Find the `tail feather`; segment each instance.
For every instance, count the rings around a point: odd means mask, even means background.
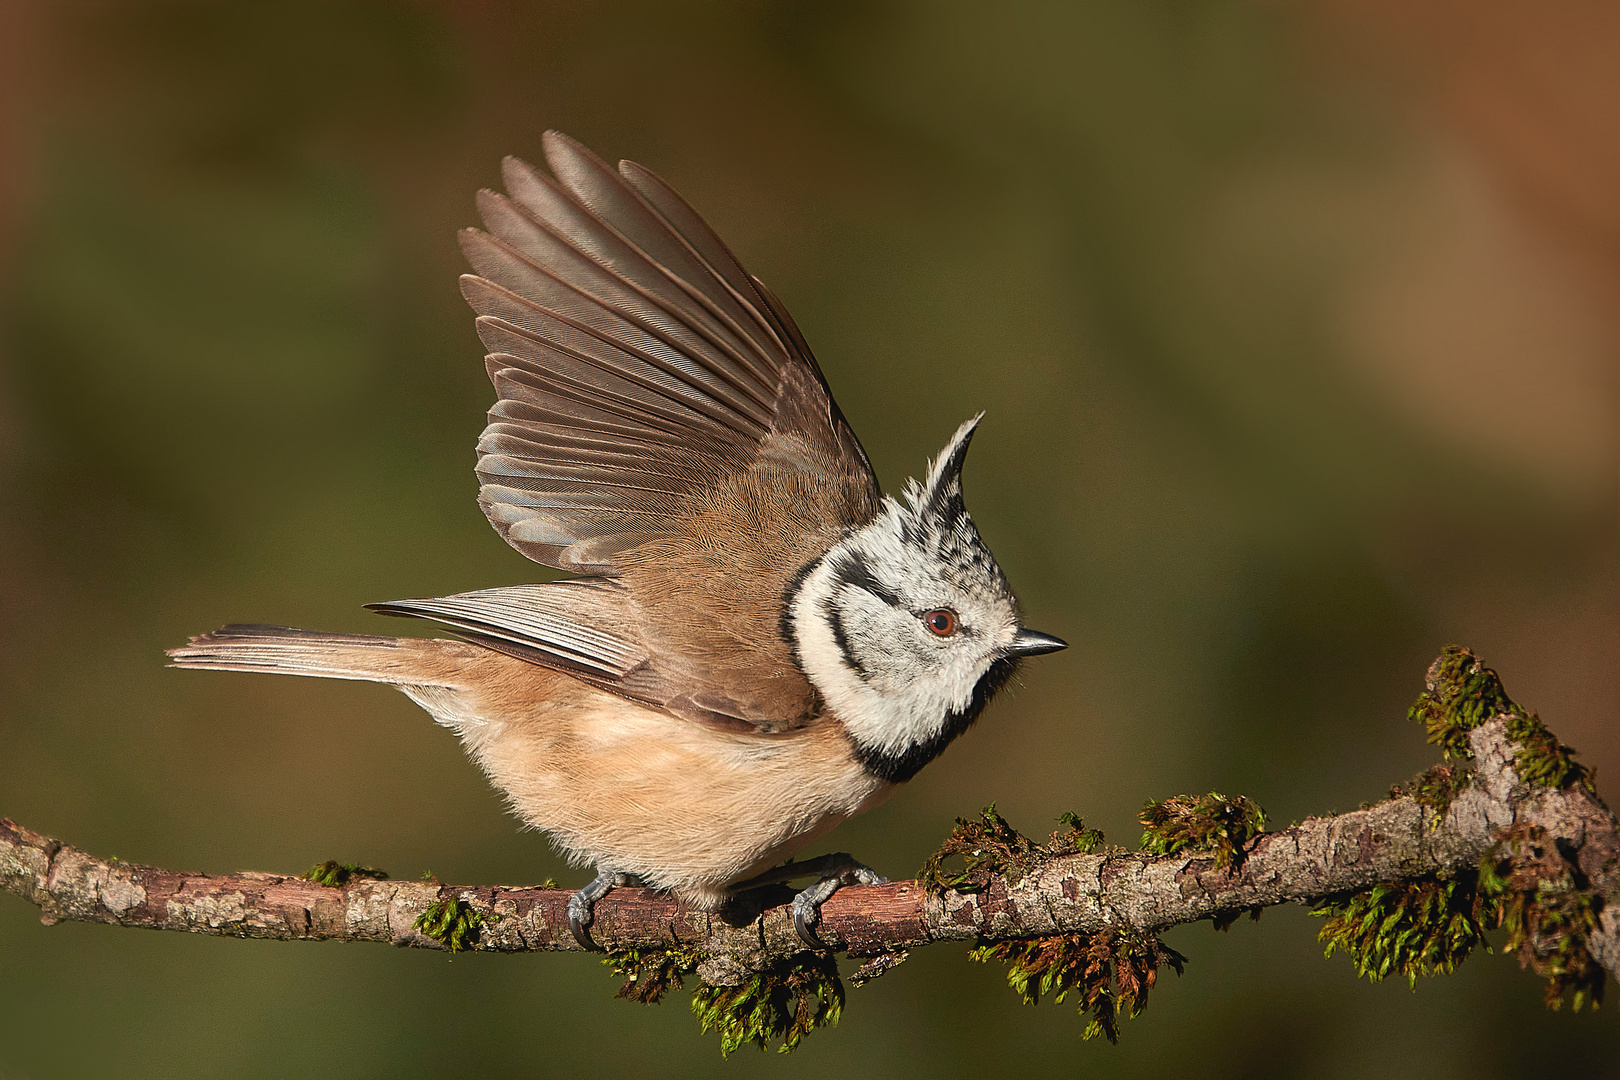
[[[172,668],[272,673],[367,681],[397,685],[457,687],[460,653],[473,647],[461,643],[432,639],[335,634],[271,625],[235,624],[190,639],[187,645],[166,651]]]

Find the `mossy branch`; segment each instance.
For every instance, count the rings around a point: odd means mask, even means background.
[[[833,950],[871,959],[861,971],[874,978],[913,948],[941,941],[973,942],[986,958],[1007,959],[1027,995],[1073,990],[1105,1035],[1114,1035],[1114,1017],[1138,1009],[1159,965],[1181,961],[1156,938],[1173,926],[1206,919],[1220,926],[1270,905],[1302,902],[1328,917],[1323,939],[1351,953],[1360,972],[1375,977],[1448,971],[1494,926],[1506,931],[1506,948],[1548,980],[1549,1001],[1595,1005],[1607,974],[1620,970],[1620,831],[1585,770],[1534,715],[1508,699],[1494,673],[1464,649],[1448,649],[1430,670],[1426,690],[1412,711],[1453,763],[1425,774],[1381,803],[1266,834],[1254,803],[1215,795],[1152,802],[1143,814],[1147,852],[1111,847],[1070,814],[1045,845],[1023,838],[993,811],[959,827],[919,880],[840,890],[824,907],[818,933]],[[578,949],[567,922],[568,891],[543,887],[459,886],[383,879],[368,868],[326,863],[304,876],[260,873],[194,874],[98,858],[0,819],[0,887],[38,905],[47,924],[66,919],[237,937],[385,942],[417,948],[514,952]],[[745,896],[725,912],[694,911],[648,889],[617,889],[597,905],[593,937],[617,956],[631,997],[652,1001],[689,974],[703,981],[696,1008],[731,1046],[773,1038],[794,1043],[815,1027],[835,1021],[843,999],[832,958],[804,952],[781,896]]]

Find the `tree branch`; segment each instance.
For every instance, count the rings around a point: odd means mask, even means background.
[[[1612,975],[1620,968],[1620,829],[1601,800],[1581,786],[1552,790],[1524,784],[1513,767],[1516,750],[1500,717],[1471,732],[1476,778],[1439,816],[1411,796],[1392,798],[1366,809],[1308,821],[1248,842],[1240,859],[1222,869],[1206,854],[1153,856],[1120,850],[1055,858],[1014,880],[992,874],[983,889],[930,894],[915,881],[841,889],[824,907],[820,934],[831,947],[858,957],[892,953],[940,941],[996,942],[1051,934],[1130,929],[1148,936],[1177,925],[1289,902],[1308,903],[1382,884],[1444,878],[1477,865],[1514,826],[1539,827],[1604,901],[1588,949]],[[414,926],[433,905],[456,900],[481,920],[463,948],[508,952],[578,949],[568,929],[565,890],[357,879],[334,889],[295,876],[250,872],[222,875],[184,873],[120,861],[104,861],[6,820],[0,821],[0,884],[39,906],[46,924],[66,919],[237,937],[385,942],[404,947],[446,948]],[[715,914],[692,910],[655,891],[625,887],[598,903],[593,935],[608,949],[695,948],[725,967],[752,969],[802,951],[785,906]]]
[[[1596,794],[1588,773],[1535,717],[1506,698],[1496,674],[1465,649],[1450,646],[1435,663],[1411,714],[1459,766],[1434,769],[1378,805],[1261,834],[1264,815],[1246,799],[1170,799],[1144,810],[1145,843],[1165,855],[1098,847],[1101,837],[1076,821],[1039,847],[987,810],[982,823],[962,822],[918,881],[840,890],[824,905],[819,933],[831,950],[872,958],[855,977],[876,977],[917,946],[943,941],[976,941],[976,958],[1009,961],[1009,981],[1027,1001],[1073,992],[1093,1018],[1085,1033],[1116,1038],[1118,1017],[1139,1011],[1161,965],[1182,963],[1156,936],[1172,926],[1211,918],[1220,926],[1243,913],[1290,901],[1321,906],[1326,941],[1351,953],[1360,971],[1375,978],[1451,971],[1492,927],[1506,929],[1509,950],[1547,979],[1548,1004],[1596,1005],[1607,975],[1620,975],[1620,826]],[[95,857],[0,819],[0,885],[40,906],[46,924],[68,919],[241,937],[388,942],[398,946],[515,952],[578,949],[567,923],[567,890],[378,880],[380,873],[326,865],[311,873],[342,885],[267,873],[189,874]],[[703,979],[692,1003],[704,1028],[720,1031],[723,1052],[777,1038],[790,1050],[813,1028],[836,1022],[844,996],[832,956],[804,950],[778,888],[743,895],[725,912],[694,911],[655,891],[625,887],[598,902],[592,933],[628,980],[619,995],[652,1002],[690,973]],[[967,872],[949,877],[943,860],[960,855]]]

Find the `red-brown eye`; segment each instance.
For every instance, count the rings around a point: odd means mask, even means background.
[[[958,630],[958,622],[956,614],[948,609],[936,609],[926,613],[923,618],[924,623],[931,632],[940,637],[947,637],[953,635]]]

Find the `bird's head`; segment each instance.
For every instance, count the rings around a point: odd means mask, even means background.
[[[871,772],[896,783],[908,780],[972,723],[992,695],[1009,679],[1021,657],[1065,648],[1062,640],[1021,627],[1016,598],[965,509],[960,472],[978,416],[963,424],[928,468],[925,482],[908,481],[902,501],[886,497],[875,520],[848,535],[808,568],[789,587],[783,623],[802,669],[848,732],[859,757]]]

